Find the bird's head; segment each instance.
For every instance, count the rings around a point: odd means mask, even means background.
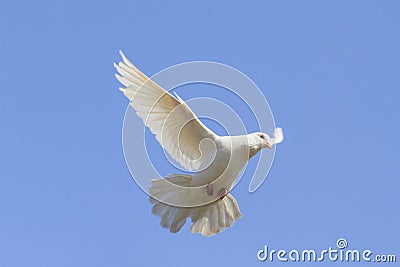
[[[256,132],[248,135],[248,144],[250,149],[249,154],[249,158],[253,157],[256,154],[262,149],[267,148],[272,149],[271,142],[271,138],[267,134],[260,132]]]
[[[271,137],[267,134],[262,132],[257,132],[249,134],[248,137],[250,149],[253,150],[258,151],[264,148],[267,148],[272,149],[272,145],[274,145],[282,142],[284,138],[282,129],[278,127],[273,132],[273,137]]]
[[[257,133],[254,133],[256,140],[259,143],[260,149],[267,148],[272,149],[272,147],[270,143],[270,136],[264,133],[260,132],[255,132]]]
[[[265,148],[267,148],[272,149],[272,145],[275,145],[282,142],[284,138],[282,129],[278,127],[273,130],[272,136],[271,138],[268,134],[261,132],[257,132],[251,133],[246,135],[247,139],[246,147],[247,146],[248,146],[250,150],[250,155],[249,153],[250,158],[256,154],[261,150]]]

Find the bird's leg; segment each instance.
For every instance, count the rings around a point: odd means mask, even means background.
[[[210,196],[212,196],[214,193],[214,185],[212,184],[207,184],[207,188],[206,186],[207,190],[207,194]]]
[[[228,189],[224,188],[222,188],[218,193],[218,195],[221,200],[229,193]]]

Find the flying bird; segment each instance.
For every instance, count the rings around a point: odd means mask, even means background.
[[[233,225],[235,221],[242,216],[235,198],[229,193],[249,159],[265,148],[271,149],[273,145],[283,141],[283,133],[281,128],[276,128],[271,138],[267,133],[258,132],[236,136],[219,136],[205,126],[182,99],[177,95],[173,96],[145,75],[128,60],[120,50],[122,61],[114,65],[118,73],[115,76],[124,87],[119,88],[130,101],[130,106],[134,108],[137,114],[155,136],[157,140],[173,159],[189,171],[194,171],[193,175],[185,174],[171,174],[165,177],[151,180],[151,186],[148,191],[152,205],[152,213],[161,218],[160,225],[173,233],[177,233],[190,217],[192,224],[190,229],[191,233],[199,233],[205,236],[212,236]]]

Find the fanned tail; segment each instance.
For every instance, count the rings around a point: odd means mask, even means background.
[[[181,207],[165,204],[150,196],[150,202],[153,204],[152,213],[161,218],[160,225],[164,228],[169,229],[171,233],[177,233],[186,222],[187,218],[191,218],[192,224],[190,231],[193,233],[199,233],[205,236],[211,236],[220,232],[234,224],[235,220],[241,218],[241,213],[234,197],[230,193],[222,199],[219,199],[206,205],[195,207]],[[154,180],[152,182],[152,186],[150,189],[150,194],[158,199],[173,199],[178,202],[180,198],[189,197],[186,195],[180,195],[180,190],[173,190],[175,188],[167,185],[171,183],[165,183],[164,179],[176,185],[186,186],[191,183],[191,175],[186,175],[177,174],[175,175],[171,175],[166,178]]]

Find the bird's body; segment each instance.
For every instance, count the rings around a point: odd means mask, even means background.
[[[126,86],[120,90],[131,100],[131,105],[144,122],[156,136],[156,138],[172,157],[188,170],[198,170],[194,175],[175,174],[159,179],[152,180],[152,185],[149,190],[150,200],[153,205],[152,212],[161,218],[161,226],[168,229],[172,232],[178,232],[185,223],[187,218],[192,218],[191,232],[210,236],[219,232],[233,224],[235,220],[241,217],[240,211],[235,199],[229,192],[249,159],[262,149],[283,141],[282,129],[278,128],[274,131],[273,139],[263,133],[257,133],[235,136],[218,136],[206,127],[195,115],[179,96],[174,97],[151,80],[141,72],[121,53],[123,60],[119,65],[115,65],[120,75],[116,75],[117,79]]]
[[[210,164],[194,174],[189,180],[185,180],[185,184],[178,184],[182,186],[177,187],[168,180],[160,179],[155,180],[157,185],[150,188],[150,195],[165,203],[183,207],[192,207],[201,206],[215,201],[222,197],[217,194],[222,189],[230,190],[237,179],[239,174],[248,161],[250,150],[248,146],[248,137],[243,135],[241,136],[218,136],[215,140],[216,150],[214,154],[215,155]],[[207,187],[212,184],[214,194],[207,193]],[[161,191],[174,192],[170,194],[157,194]]]
[[[197,185],[203,185],[208,184],[214,181],[218,178],[222,180],[223,185],[227,188],[231,188],[239,173],[243,168],[249,158],[248,136],[243,135],[238,136],[217,136],[214,140],[216,148],[215,158],[211,161],[209,166],[195,174],[193,178],[197,181]]]

